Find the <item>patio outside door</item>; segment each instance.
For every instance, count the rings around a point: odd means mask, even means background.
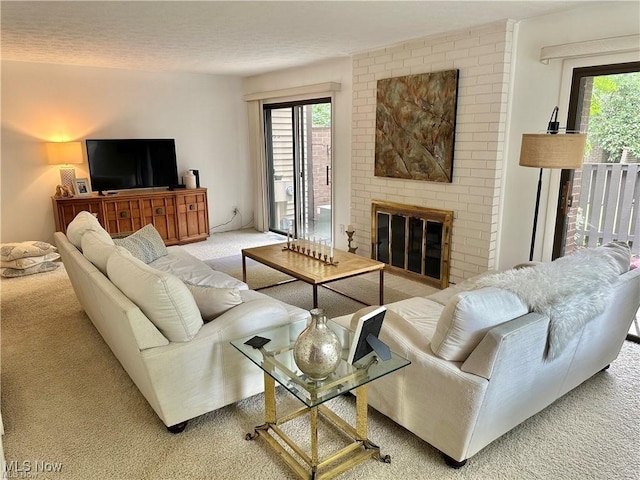
[[[330,243],[332,236],[332,183],[331,179],[332,159],[331,98],[323,98],[307,101],[265,105],[264,110],[269,211],[269,230],[286,235],[288,231],[298,238],[306,237]]]

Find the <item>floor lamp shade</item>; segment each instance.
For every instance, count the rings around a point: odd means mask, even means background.
[[[586,134],[523,134],[519,165],[538,168],[540,169],[538,182],[531,241],[529,260],[533,260],[537,223],[540,201],[543,168],[572,169],[580,168],[583,162],[586,139]]]
[[[83,162],[82,142],[52,142],[46,143],[46,147],[48,163],[61,165],[80,164]],[[60,167],[60,176],[62,185],[69,187],[73,192],[75,176],[75,169],[72,167]]]
[[[524,134],[522,139],[520,159],[519,165],[523,166],[539,168],[549,168],[572,169],[580,168],[583,162],[585,144],[586,138],[586,134]]]

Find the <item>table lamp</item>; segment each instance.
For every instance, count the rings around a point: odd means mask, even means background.
[[[46,144],[48,163],[50,164],[67,165],[83,163],[82,142],[51,142]],[[68,187],[74,192],[75,169],[72,167],[66,167],[64,166],[60,168],[60,174],[61,184]]]
[[[586,134],[573,133],[559,134],[559,125],[557,121],[558,107],[556,106],[552,114],[546,134],[523,134],[519,165],[530,167],[540,168],[535,207],[529,261],[533,260],[533,256],[542,182],[542,174],[543,168],[567,169],[576,169],[582,167],[586,138]]]

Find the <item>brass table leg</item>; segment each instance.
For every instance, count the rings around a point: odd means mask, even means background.
[[[264,394],[264,416],[265,424],[255,427],[254,433],[247,433],[245,436],[245,440],[254,440],[259,434],[260,430],[267,432],[271,425],[275,424],[277,420],[276,404],[275,397],[275,380],[265,372],[264,375],[264,387],[265,385]]]
[[[367,440],[367,427],[368,403],[367,386],[365,385],[357,388],[354,392],[356,396],[356,429],[358,440]]]
[[[370,450],[375,450],[377,453],[376,459],[385,463],[390,463],[391,459],[390,455],[382,455],[380,452],[380,447],[371,442],[368,438],[367,422],[368,408],[368,396],[367,385],[364,385],[354,390],[356,397],[356,430],[358,438],[361,441],[364,448]]]
[[[276,423],[276,410],[275,387],[275,380],[269,375],[265,371],[264,375],[264,379],[265,391],[264,395],[265,401],[265,423],[271,424]]]
[[[318,432],[317,428],[318,418],[318,407],[314,407],[310,409],[310,418],[311,450],[311,474],[312,478],[315,478],[317,474],[318,458]]]

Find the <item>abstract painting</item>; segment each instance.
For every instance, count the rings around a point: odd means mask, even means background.
[[[451,182],[452,178],[458,77],[458,70],[444,71],[377,80],[375,168],[375,176],[399,178],[438,182]]]

